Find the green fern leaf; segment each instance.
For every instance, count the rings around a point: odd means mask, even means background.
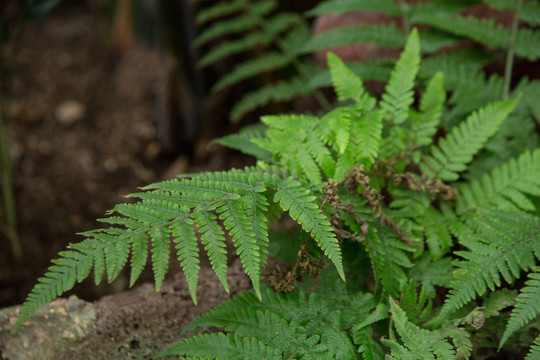
[[[305,82],[302,78],[295,78],[285,81],[281,81],[275,84],[270,84],[258,90],[256,90],[247,94],[239,101],[235,104],[233,109],[231,112],[231,119],[235,122],[240,120],[244,115],[253,110],[264,106],[272,102],[288,101],[293,100],[296,96],[304,94],[308,92],[306,87]]]
[[[201,239],[209,258],[212,268],[228,294],[229,288],[226,276],[227,264],[227,256],[224,232],[217,222],[217,216],[210,212],[201,211],[194,213],[194,218],[199,229],[202,234]]]
[[[333,0],[329,1],[324,1],[320,3],[312,9],[307,12],[307,16],[312,16],[331,13],[341,13],[353,11],[375,11],[384,13],[390,15],[400,15],[401,13],[399,6],[392,0],[380,0],[376,1],[370,0]]]
[[[239,65],[228,74],[221,78],[213,87],[213,91],[218,91],[247,79],[258,75],[266,71],[279,69],[287,65],[292,61],[291,57],[278,52],[268,53],[264,58],[261,58],[250,60]]]
[[[535,268],[534,271],[529,274],[529,280],[525,283],[525,287],[521,291],[517,299],[517,303],[511,314],[500,342],[499,348],[501,348],[506,342],[515,332],[537,316],[540,312],[540,268]]]
[[[390,347],[392,351],[388,359],[449,359],[456,359],[456,354],[454,348],[445,338],[441,333],[420,328],[409,321],[406,314],[396,303],[391,297],[389,303],[393,322],[399,335],[404,345],[399,344],[396,340],[388,340],[382,339],[383,343]]]
[[[535,340],[532,346],[530,351],[525,359],[526,360],[539,360],[540,358],[540,334]]]
[[[244,206],[237,202],[226,201],[216,209],[220,219],[223,220],[224,225],[231,235],[246,272],[252,281],[256,293],[260,298],[260,270],[261,268],[257,242],[253,231],[253,227],[244,211]]]
[[[212,20],[222,17],[230,15],[242,10],[245,6],[245,2],[242,0],[235,0],[228,2],[219,2],[212,6],[204,8],[198,11],[197,16],[197,22],[200,26]]]
[[[158,355],[157,358],[172,355],[182,355],[193,356],[198,359],[228,359],[232,360],[241,359],[252,359],[269,360],[273,359],[278,360],[282,359],[282,352],[278,349],[267,347],[256,339],[252,338],[244,338],[228,334],[218,333],[212,334],[204,334],[197,337],[187,339],[174,345],[174,346]]]
[[[229,40],[222,43],[208,51],[199,61],[199,65],[203,67],[228,57],[232,55],[237,54],[254,49],[258,46],[267,45],[271,44],[276,38],[278,36],[291,27],[299,23],[299,18],[296,14],[284,13],[280,13],[268,19],[263,29],[249,34],[239,39]]]
[[[133,235],[130,239],[132,245],[131,248],[131,253],[132,255],[131,260],[130,287],[132,287],[142,272],[147,263],[148,247],[148,238],[147,234],[143,232],[140,232]]]
[[[529,214],[500,210],[483,210],[481,215],[476,218],[477,232],[459,240],[468,250],[466,251],[456,251],[457,255],[461,256],[464,260],[458,262],[452,283],[452,288],[438,318],[443,319],[463,306],[478,295],[484,295],[488,289],[492,290],[501,285],[501,277],[509,283],[518,278],[521,270],[528,271],[535,263],[536,259],[540,258],[540,219]]]
[[[76,282],[79,282],[88,277],[93,266],[94,269],[96,283],[100,283],[105,269],[105,253],[113,251],[116,245],[116,241],[108,241],[98,233],[96,232],[94,238],[89,238],[77,244],[70,245],[69,250],[60,253],[60,258],[52,261],[54,265],[50,266],[45,276],[38,279],[38,283],[34,287],[24,303],[19,318],[12,331],[14,332],[34,313],[44,305],[59,296],[73,287]]]
[[[271,162],[272,158],[272,154],[268,151],[261,148],[251,141],[252,139],[263,138],[266,131],[267,127],[261,124],[243,127],[240,132],[222,137],[213,141],[213,142],[242,152],[246,154],[252,155],[261,160],[267,162]]]
[[[283,210],[289,211],[289,215],[301,225],[304,230],[312,235],[314,239],[327,257],[332,261],[342,279],[345,281],[345,277],[342,262],[341,252],[337,238],[333,232],[329,222],[318,208],[315,197],[299,182],[291,179],[287,179],[280,183],[274,197],[274,201],[278,202]]]
[[[414,28],[407,41],[405,48],[400,57],[394,69],[391,74],[390,79],[385,89],[385,93],[382,96],[381,108],[385,110],[389,120],[396,124],[402,124],[408,117],[408,112],[410,106],[414,100],[414,95],[413,91],[414,81],[419,68],[420,58],[420,46],[418,32]]]
[[[354,339],[355,344],[359,345],[358,352],[362,355],[365,360],[384,360],[384,351],[380,344],[373,338],[374,332],[371,328],[365,327],[358,330],[353,330],[352,334]]]
[[[152,240],[152,264],[154,275],[156,290],[159,291],[168,269],[170,252],[170,233],[168,229],[163,227],[157,227],[150,230],[149,234]]]
[[[446,338],[450,338],[453,344],[456,349],[456,359],[469,359],[472,353],[473,347],[471,340],[471,334],[461,327],[449,327],[441,330],[441,335]]]
[[[405,243],[394,234],[391,230],[376,224],[372,224],[366,238],[366,246],[372,265],[375,276],[376,284],[380,288],[382,284],[382,293],[384,297],[389,294],[398,296],[399,292],[400,282],[406,281],[406,275],[403,268],[411,268],[413,265],[405,252],[414,250],[410,246]],[[358,233],[361,233],[361,229],[357,225],[351,228]]]
[[[200,265],[199,267],[199,256],[198,241],[195,232],[193,220],[188,218],[183,222],[179,222],[171,226],[173,238],[176,245],[178,259],[185,275],[191,297],[195,305],[197,304],[196,290],[199,276]]]
[[[527,210],[534,210],[535,206],[524,194],[536,196],[540,196],[540,149],[533,152],[526,151],[516,159],[512,158],[506,163],[496,168],[489,174],[484,175],[481,181],[474,180],[459,187],[459,197],[456,206],[458,214],[464,214],[491,207],[503,207]]]
[[[197,38],[195,42],[196,46],[201,46],[219,37],[227,35],[247,32],[251,28],[255,27],[258,23],[256,18],[246,16],[244,14],[231,19],[218,22],[209,28],[203,31]]]
[[[327,55],[328,64],[332,78],[332,82],[339,101],[352,100],[359,102],[362,96],[365,91],[362,80],[347,67],[336,55],[329,52]]]
[[[413,15],[412,20],[419,23],[428,25],[458,35],[468,37],[489,47],[506,49],[510,43],[510,31],[501,25],[496,23],[494,19],[479,19],[474,17],[454,16],[453,14],[442,12],[434,13],[420,13]],[[521,29],[517,32],[515,50],[517,55],[524,57],[531,61],[533,61],[540,57],[540,52],[538,49],[540,45],[540,32],[529,29]]]
[[[263,293],[263,302],[259,301],[252,291],[245,292],[241,295],[221,303],[211,311],[198,318],[185,328],[184,332],[188,330],[192,331],[207,326],[214,326],[225,327],[225,331],[234,331],[236,335],[254,337],[266,345],[284,350],[284,358],[288,358],[287,353],[293,354],[302,359],[317,359],[321,358],[336,359],[354,359],[356,351],[346,330],[365,317],[374,306],[372,297],[368,294],[361,294],[349,295],[344,287],[338,285],[334,289],[320,292],[318,287],[316,292],[308,295],[304,291],[297,294],[280,294],[269,291]]]
[[[347,26],[332,29],[314,36],[305,43],[299,51],[299,53],[309,53],[324,49],[332,48],[337,46],[346,45],[362,42],[368,42],[384,46],[399,47],[404,45],[407,39],[406,34],[393,23],[382,25],[373,25]]]
[[[248,51],[254,48],[259,44],[268,44],[272,39],[265,37],[262,33],[257,32],[238,39],[227,41],[217,45],[203,55],[198,64],[202,68],[206,67],[220,60],[222,60],[230,56]]]
[[[503,101],[491,104],[484,108],[479,110],[471,115],[463,122],[457,126],[443,139],[439,142],[438,147],[431,146],[431,156],[425,157],[424,162],[420,164],[422,172],[432,178],[448,181],[456,181],[459,177],[458,172],[466,170],[466,166],[472,159],[475,154],[483,147],[486,142],[498,129],[500,125],[515,107],[517,103],[516,101]]]
[[[351,133],[355,135],[353,141],[355,145],[352,148],[353,153],[355,153],[357,157],[356,163],[360,163],[365,165],[368,170],[378,156],[381,145],[381,141],[383,128],[383,121],[384,112],[380,110],[376,110],[369,112],[362,111],[359,106],[351,107],[352,119],[353,120]]]
[[[444,103],[446,98],[446,94],[443,85],[443,74],[439,71],[429,82],[425,92],[422,97],[420,103],[420,113],[416,115],[413,115],[410,127],[411,131],[411,145],[416,146],[421,146],[430,145],[439,125]],[[420,162],[417,154],[415,161]]]

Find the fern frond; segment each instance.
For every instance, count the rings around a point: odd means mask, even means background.
[[[373,61],[363,62],[349,62],[346,64],[356,76],[364,80],[374,80],[384,82],[386,82],[390,76],[393,63],[387,59],[378,59]],[[321,70],[310,78],[306,86],[307,89],[319,89],[319,88],[332,86],[331,75],[329,70]]]
[[[352,335],[354,339],[355,344],[359,346],[357,351],[362,355],[365,360],[384,360],[384,351],[382,347],[374,338],[374,331],[369,327],[364,327],[359,330],[353,331]]]
[[[525,359],[526,360],[539,360],[540,358],[540,334],[535,340],[532,346],[531,347],[530,351]]]
[[[501,25],[496,23],[494,19],[480,19],[473,17],[455,16],[449,13],[439,12],[434,13],[423,13],[413,14],[412,21],[428,25],[461,36],[465,36],[492,48],[499,48],[506,49],[510,43],[510,31]],[[533,61],[540,57],[540,32],[529,29],[521,29],[517,32],[515,48],[516,54],[529,60]]]
[[[247,168],[243,170],[199,174],[189,179],[165,181],[145,187],[146,192],[131,195],[143,199],[139,203],[118,205],[111,211],[122,215],[102,220],[114,227],[82,233],[87,239],[77,244],[70,245],[68,251],[62,252],[44,277],[40,279],[26,301],[15,330],[42,306],[73,287],[75,283],[84,280],[93,269],[96,284],[100,282],[106,271],[109,281],[114,280],[126,263],[131,249],[132,254],[130,284],[134,283],[146,263],[149,240],[151,244],[151,257],[156,287],[159,291],[169,265],[171,235],[175,243],[180,264],[185,273],[192,298],[196,301],[196,287],[199,269],[198,248],[194,225],[198,227],[202,243],[207,252],[213,269],[228,292],[226,279],[227,259],[225,247],[225,233],[221,224],[232,238],[247,275],[251,278],[256,293],[260,295],[259,282],[268,251],[268,218],[272,216],[267,196],[273,196],[315,240],[336,266],[342,277],[341,251],[330,224],[315,203],[315,198],[305,185],[270,169]]]
[[[409,108],[414,100],[413,86],[419,68],[420,58],[420,46],[418,32],[414,28],[407,41],[405,48],[400,57],[394,69],[391,74],[390,79],[385,89],[385,93],[382,95],[381,108],[385,110],[387,118],[394,124],[398,125],[404,122],[408,117]]]
[[[290,216],[300,224],[304,230],[312,235],[314,239],[325,254],[334,264],[341,278],[345,281],[345,277],[342,265],[341,253],[338,241],[329,222],[318,207],[315,201],[316,198],[297,181],[288,179],[279,184],[276,193],[274,197],[274,201],[278,202],[283,210],[288,211]]]
[[[254,48],[259,44],[267,44],[270,40],[270,39],[257,32],[238,39],[224,42],[214,47],[203,55],[198,64],[202,68],[233,55],[245,52]]]
[[[200,9],[197,13],[196,19],[199,25],[203,25],[208,22],[215,19],[226,16],[231,15],[245,8],[245,4],[244,0],[234,0],[229,2],[219,2],[212,6]]]
[[[533,210],[537,207],[524,194],[536,196],[540,196],[540,148],[532,152],[526,151],[516,159],[512,158],[506,163],[492,170],[490,174],[484,175],[481,181],[473,180],[468,184],[465,184],[459,187],[459,191],[460,195],[456,205],[457,213],[461,215],[481,209],[493,207],[500,207],[519,208],[525,210]]]
[[[500,342],[499,348],[501,348],[512,335],[513,334],[527,323],[536,317],[540,312],[540,268],[537,267],[528,275],[529,279],[517,298],[517,303],[511,314]]]
[[[343,63],[339,57],[334,54],[329,52],[327,55],[328,66],[330,70],[333,85],[339,101],[352,100],[358,103],[365,91],[362,80],[355,74]]]
[[[449,288],[452,280],[452,272],[454,269],[450,258],[444,258],[432,261],[430,255],[426,254],[425,255],[416,260],[414,265],[408,272],[410,278],[414,279],[415,282],[419,284],[425,289],[427,294],[430,298],[434,298],[436,294],[435,286],[441,286],[439,287]]]
[[[247,113],[257,108],[260,108],[272,102],[277,102],[293,100],[296,96],[306,94],[308,90],[303,79],[298,77],[293,79],[279,82],[275,84],[270,84],[258,90],[256,90],[245,95],[240,101],[236,103],[231,113],[231,117],[233,121],[238,121]]]
[[[477,232],[459,241],[469,250],[454,252],[465,259],[457,263],[457,269],[454,273],[454,278],[450,292],[440,314],[443,319],[463,306],[478,295],[484,295],[488,289],[492,290],[501,285],[501,277],[508,282],[511,282],[519,276],[521,270],[528,271],[535,263],[536,259],[540,258],[540,219],[527,213],[499,210],[483,210],[481,215],[476,218]]]
[[[383,343],[390,347],[392,353],[386,358],[391,359],[448,359],[456,359],[456,353],[454,347],[448,341],[442,333],[435,331],[430,331],[419,327],[409,321],[406,314],[396,303],[391,297],[389,303],[393,322],[397,331],[401,338],[403,345],[392,339],[382,339]]]
[[[332,48],[337,46],[346,45],[362,42],[368,42],[383,46],[398,47],[402,46],[406,43],[407,37],[394,23],[382,25],[373,25],[347,26],[331,29],[314,36],[305,43],[299,51],[299,53],[309,53],[324,49]]]
[[[406,275],[404,269],[409,268],[413,266],[406,252],[413,252],[412,248],[400,239],[390,230],[384,227],[372,223],[365,242],[366,246],[372,265],[376,284],[383,296],[390,295],[398,297],[399,293],[399,287],[401,282],[406,281]],[[358,233],[362,233],[358,225],[358,229],[351,227]]]
[[[375,11],[384,13],[390,15],[400,15],[400,7],[392,0],[381,0],[377,1],[369,0],[331,0],[329,1],[323,1],[306,13],[309,16],[313,16],[331,13],[340,13],[354,11]]]
[[[211,334],[205,334],[184,340],[158,355],[157,358],[172,355],[182,355],[193,356],[198,359],[258,359],[262,360],[273,359],[277,360],[283,359],[281,350],[269,347],[254,338],[244,338],[230,334],[216,333]]]
[[[420,101],[420,113],[412,118],[412,122],[410,126],[412,136],[411,139],[411,145],[420,146],[430,145],[439,125],[444,103],[446,98],[446,95],[443,84],[443,74],[439,72],[432,77]]]
[[[258,159],[267,162],[272,162],[272,153],[258,146],[253,142],[251,141],[252,139],[263,138],[267,129],[266,125],[260,124],[253,125],[244,127],[237,133],[229,135],[213,140],[213,142],[242,152],[246,154],[255,156]]]
[[[240,33],[247,32],[247,30],[257,25],[257,20],[253,17],[245,16],[243,13],[241,16],[218,22],[209,28],[203,31],[197,38],[195,42],[196,46],[201,46],[217,38],[227,35]]]
[[[274,16],[268,19],[264,29],[257,30],[241,38],[226,41],[209,50],[199,61],[199,65],[203,67],[207,66],[217,61],[228,57],[232,55],[241,53],[255,48],[259,46],[271,44],[278,36],[291,27],[299,23],[299,18],[296,14],[282,13]],[[256,25],[261,25],[258,21]]]
[[[471,161],[473,157],[484,145],[489,138],[496,132],[503,121],[516,106],[517,102],[513,100],[509,101],[503,101],[491,104],[486,107],[481,109],[469,116],[466,120],[455,127],[452,130],[446,137],[439,142],[438,147],[434,146],[431,147],[431,156],[425,157],[420,166],[423,173],[432,178],[447,181],[456,181],[459,177],[459,172],[466,170],[466,165]]]
[[[356,156],[356,163],[360,163],[365,165],[367,170],[369,169],[379,154],[382,137],[384,111],[380,110],[375,110],[370,112],[366,112],[359,106],[354,106],[349,109],[352,115],[351,133],[356,135],[351,139],[353,152]]]
[[[292,354],[296,353],[299,358],[314,359],[325,358],[334,359],[355,359],[356,351],[346,330],[365,317],[374,306],[373,300],[369,294],[361,294],[350,295],[341,287],[332,292],[315,292],[309,295],[304,292],[297,294],[290,293],[284,294],[274,293],[270,291],[264,292],[262,302],[250,291],[223,302],[211,311],[192,322],[184,331],[197,329],[208,326],[215,326],[224,327],[226,331],[234,331],[236,335],[245,336],[253,336],[267,345],[281,349]],[[310,346],[310,341],[315,341]]]
[[[240,64],[228,74],[221,78],[213,87],[213,91],[218,91],[252,77],[260,74],[265,71],[274,70],[281,68],[289,64],[292,60],[292,58],[276,51],[268,54],[263,58],[254,59]]]

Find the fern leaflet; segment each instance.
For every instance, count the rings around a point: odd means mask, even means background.
[[[500,342],[499,349],[503,346],[510,337],[515,332],[537,316],[540,312],[540,268],[536,267],[529,275],[529,280],[525,283],[525,287],[521,291],[517,299],[517,303],[511,314]]]

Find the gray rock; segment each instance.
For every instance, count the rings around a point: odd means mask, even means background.
[[[5,360],[18,360],[51,359],[58,350],[86,337],[93,329],[96,321],[97,311],[95,305],[81,300],[74,295],[66,299],[57,299],[37,312],[31,319],[21,326],[20,330],[15,334],[11,334],[11,330],[15,324],[22,308],[21,305],[11,307],[0,310],[0,357]]]

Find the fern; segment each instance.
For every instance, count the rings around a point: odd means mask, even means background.
[[[484,210],[481,216],[476,219],[478,226],[477,234],[472,234],[470,238],[461,239],[461,243],[467,247],[468,251],[459,251],[455,253],[464,259],[457,263],[457,269],[454,273],[454,279],[452,283],[452,289],[441,311],[440,317],[444,318],[463,306],[478,295],[484,295],[488,289],[492,290],[501,285],[501,277],[509,283],[519,277],[521,271],[528,271],[535,263],[536,259],[540,258],[540,221],[537,217],[523,213],[512,212],[501,210]]]
[[[413,15],[413,21],[418,23],[425,24],[462,36],[466,36],[486,45],[493,48],[507,48],[510,41],[510,31],[504,28],[493,20],[482,20],[471,17],[453,16],[447,13],[439,12],[440,13],[420,14]],[[540,53],[538,50],[540,43],[540,32],[527,29],[522,29],[518,31],[516,41],[516,54],[533,61],[540,57]]]
[[[350,337],[346,331],[359,319],[363,318],[374,306],[371,296],[359,293],[353,296],[349,295],[343,287],[339,287],[330,292],[318,292],[308,295],[303,292],[285,295],[266,292],[261,303],[252,292],[246,292],[222,303],[208,313],[192,322],[184,331],[195,330],[201,327],[212,326],[223,327],[226,332],[234,332],[235,337],[262,340],[263,344],[279,349],[281,358],[317,359],[321,358],[336,359],[357,359],[356,351]],[[179,355],[188,354],[182,347],[184,343],[180,343],[179,347],[175,346],[165,353]],[[211,343],[201,344],[199,353],[194,355],[202,356],[207,346],[212,346]],[[211,358],[221,358],[218,354]]]
[[[528,322],[536,317],[540,311],[540,276],[539,269],[535,267],[534,272],[529,273],[529,281],[526,282],[524,287],[517,298],[517,304],[513,310],[500,342],[500,347],[502,347],[510,337],[514,333]]]
[[[416,28],[411,34],[405,48],[390,77],[388,84],[385,89],[385,95],[383,93],[381,107],[386,111],[390,121],[398,125],[404,122],[408,116],[408,110],[413,101],[413,91],[414,81],[418,70],[420,59],[419,51],[420,45]]]
[[[186,275],[192,298],[196,301],[195,291],[198,278],[198,251],[192,223],[197,224],[203,244],[208,253],[212,267],[227,291],[225,238],[223,229],[217,219],[222,220],[225,229],[232,238],[246,272],[251,279],[256,293],[260,295],[259,285],[261,272],[266,260],[268,244],[268,201],[264,193],[273,192],[275,200],[311,235],[337,267],[339,273],[344,280],[340,248],[328,222],[315,203],[315,199],[304,183],[254,168],[243,170],[232,170],[228,172],[199,174],[190,179],[166,181],[145,187],[149,191],[133,195],[143,200],[138,203],[117,205],[111,212],[117,212],[124,217],[115,216],[102,221],[119,226],[82,233],[87,239],[77,244],[71,245],[67,251],[61,252],[59,258],[34,288],[25,303],[15,330],[42,306],[73,287],[75,283],[86,279],[93,267],[95,283],[100,283],[106,270],[109,282],[115,279],[127,261],[131,249],[132,256],[132,272],[130,282],[133,284],[144,266],[148,239],[151,238],[152,268],[155,276],[156,290],[160,288],[168,268],[170,238],[172,234],[177,245],[179,261]]]
[[[490,137],[497,131],[499,126],[515,107],[516,101],[505,101],[492,104],[474,113],[470,116],[462,123],[451,131],[444,139],[439,142],[438,147],[433,146],[431,149],[431,156],[424,158],[424,162],[420,165],[423,172],[433,178],[449,181],[455,180],[459,177],[458,173],[465,170],[467,165]]]
[[[157,290],[162,285],[168,268],[172,242],[195,303],[201,250],[207,252],[211,267],[228,292],[226,241],[232,241],[245,272],[253,282],[253,289],[224,302],[189,325],[184,331],[198,331],[208,326],[220,327],[219,333],[200,335],[181,341],[162,354],[194,358],[401,359],[463,359],[485,355],[500,337],[500,347],[517,331],[524,340],[510,346],[520,351],[533,340],[522,328],[539,313],[537,264],[540,257],[540,220],[538,213],[540,182],[538,139],[532,118],[536,113],[537,82],[520,81],[507,101],[500,101],[503,80],[497,76],[487,77],[480,69],[498,56],[467,51],[432,56],[420,65],[421,50],[462,39],[442,32],[428,34],[432,45],[420,45],[420,37],[414,29],[394,69],[390,60],[347,66],[336,55],[328,54],[328,72],[303,64],[292,78],[260,90],[238,108],[241,113],[272,99],[284,99],[324,85],[332,85],[338,103],[334,109],[312,115],[264,115],[262,123],[215,141],[257,157],[257,167],[194,175],[151,185],[134,195],[140,202],[117,205],[103,221],[109,227],[82,233],[87,238],[60,253],[47,273],[33,289],[23,307],[16,329],[42,306],[93,274],[95,282],[113,281],[127,264],[131,267],[130,284],[134,285],[149,257]],[[288,27],[261,30],[269,20],[259,20],[250,33],[269,40],[276,57],[285,56],[294,64],[304,39],[301,30],[284,39],[279,36]],[[440,1],[410,6],[384,2],[384,11],[398,11],[407,21],[437,11],[452,13],[469,6],[468,2]],[[252,14],[256,5],[269,14],[274,3],[236,1],[209,6],[202,23]],[[366,92],[364,82],[376,68],[373,77],[390,79],[380,100]],[[270,223],[286,212],[296,223],[293,232],[270,234]],[[337,12],[351,7],[370,8],[373,0],[324,2],[313,13],[335,3]],[[514,287],[526,272],[530,279],[520,291],[507,289],[502,280]],[[426,81],[427,89],[415,96],[415,78]],[[285,261],[264,269],[270,255]],[[250,73],[245,68],[227,81],[235,82]],[[530,349],[529,358],[538,357],[538,337]],[[293,23],[293,17],[276,15],[276,23]],[[224,23],[220,32],[234,31],[234,26]],[[207,41],[221,41],[217,30]],[[305,76],[317,75],[309,85]],[[261,283],[267,278],[274,290]],[[445,90],[453,91],[447,103]],[[446,291],[444,305],[437,305]]]
[[[496,168],[489,174],[484,175],[481,181],[474,180],[467,184],[462,185],[459,189],[461,195],[458,200],[456,207],[459,214],[463,214],[484,208],[495,207],[503,207],[527,210],[533,210],[537,207],[524,194],[540,196],[540,149],[533,152],[526,152],[516,159],[513,158],[506,163]]]
[[[456,328],[449,330],[437,332],[423,329],[415,325],[408,320],[405,312],[395,303],[393,299],[390,299],[390,311],[392,315],[392,319],[398,333],[403,341],[403,345],[392,339],[382,340],[392,351],[388,359],[433,359],[435,355],[437,359],[456,359],[456,349],[453,347],[458,347],[458,351],[464,355],[470,354],[471,345],[463,331]],[[450,336],[453,341],[453,345],[445,339]],[[455,341],[457,339],[462,341]]]
[[[540,359],[540,336],[538,336],[535,340],[533,346],[532,344],[531,351],[526,355],[528,356],[524,359],[527,360],[535,360]]]
[[[187,339],[182,342],[176,344],[166,351],[157,356],[157,358],[169,355],[184,354],[191,356],[195,355],[199,358],[240,359],[282,359],[281,351],[267,346],[255,339],[247,339],[235,336],[222,334],[204,334],[198,337]]]
[[[290,13],[271,14],[277,5],[274,0],[266,1],[260,0],[234,2],[230,4],[216,4],[204,10],[200,16],[203,23],[213,18],[217,23],[202,31],[196,42],[200,47],[211,41],[217,43],[201,58],[200,66],[208,66],[235,55],[243,55],[247,60],[238,65],[219,80],[213,87],[213,91],[222,91],[239,83],[264,74],[273,74],[266,79],[276,78],[276,81],[265,82],[261,88],[247,94],[234,106],[231,115],[232,121],[238,121],[248,112],[267,105],[273,102],[290,101],[296,96],[313,90],[306,87],[308,80],[313,73],[312,62],[308,59],[302,59],[295,53],[309,37],[308,24],[298,15]],[[280,80],[280,70],[285,68],[297,74],[298,79],[293,82]],[[315,99],[323,106],[328,106],[322,94],[318,94]],[[246,36],[239,38],[238,33],[250,33]]]

